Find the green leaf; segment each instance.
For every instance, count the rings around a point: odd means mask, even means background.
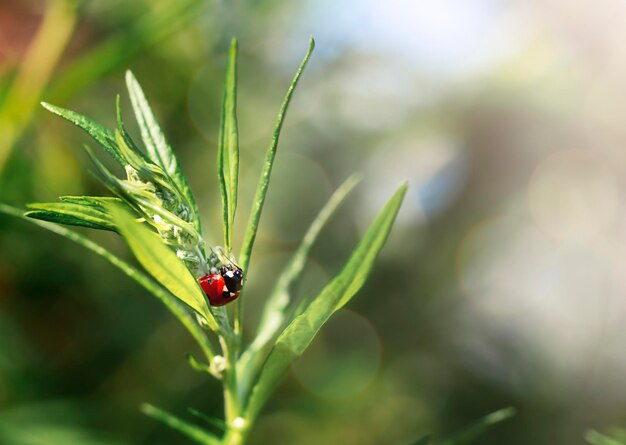
[[[271,143],[266,153],[265,159],[262,171],[254,198],[248,224],[239,258],[241,267],[245,273],[248,269],[249,263],[268,187],[275,156],[284,119],[294,91],[311,55],[315,45],[314,39],[311,37],[308,50],[300,66],[293,79],[281,106],[276,122]],[[234,319],[234,326],[235,334],[240,338],[242,334],[243,308],[243,298],[239,298],[235,303]]]
[[[138,157],[144,162],[142,163],[147,163],[148,161],[143,152],[136,145],[127,131],[124,124],[122,115],[120,99],[120,95],[116,95],[116,109],[117,127],[117,131],[122,137],[124,141],[126,146],[133,152],[134,157]],[[120,154],[124,156],[122,149],[117,143],[120,150]],[[132,165],[129,159],[125,157],[128,163]],[[117,141],[117,134],[116,139]]]
[[[264,365],[257,382],[252,391],[247,408],[248,419],[255,419],[260,409],[279,382],[286,373],[291,363],[304,352],[324,323],[329,319],[331,315],[345,305],[355,294],[363,284],[374,264],[375,259],[385,243],[406,192],[407,185],[403,184],[381,211],[364,236],[341,271],[321,292],[303,312],[291,322],[278,338]]]
[[[226,72],[226,78],[223,97],[218,152],[218,176],[222,200],[222,207],[224,231],[224,245],[229,256],[232,248],[232,231],[237,203],[239,156],[238,127],[237,118],[237,40],[233,39],[230,46],[229,55]]]
[[[260,218],[268,188],[272,169],[285,116],[292,97],[299,80],[309,60],[315,45],[314,39],[311,37],[308,50],[300,66],[293,79],[281,106],[276,122],[271,142],[266,154],[262,171],[253,202],[250,217],[245,235],[241,252],[239,256],[240,264],[245,272],[248,268],[251,254],[257,231]]]
[[[294,283],[301,277],[310,249],[324,226],[350,192],[359,181],[358,177],[352,176],[339,187],[313,221],[303,238],[301,243],[288,264],[278,279],[277,283],[266,303],[259,327],[257,338],[269,340],[280,327],[283,322],[291,300],[290,290]]]
[[[134,195],[129,192],[128,188],[133,186],[133,184],[122,180],[113,175],[109,170],[95,155],[88,145],[84,145],[84,149],[100,173],[100,176],[94,174],[95,177],[101,181],[103,185],[109,189],[112,193],[116,195],[130,207],[142,215],[145,213],[138,205],[139,200],[145,195],[145,191],[137,187],[136,188]]]
[[[120,153],[131,167],[138,171],[140,175],[149,178],[148,180],[163,189],[175,195],[178,194],[177,188],[173,183],[171,178],[165,173],[161,167],[149,161],[134,145],[127,133],[125,137],[122,131],[126,130],[121,127],[121,131],[118,128],[115,132],[115,139]]]
[[[481,419],[472,426],[462,433],[451,439],[440,442],[440,445],[462,445],[467,444],[475,440],[479,436],[483,434],[495,425],[514,416],[516,412],[515,408],[511,407],[508,407],[489,414]]]
[[[167,141],[152,111],[141,87],[131,71],[126,71],[126,81],[135,115],[140,128],[142,137],[149,157],[154,163],[162,168],[169,176],[190,205],[194,215],[194,225],[198,233],[201,234],[201,225],[198,219],[199,214],[195,200],[173,150]]]
[[[104,148],[120,165],[125,166],[127,163],[121,155],[116,145],[113,133],[103,127],[85,116],[70,110],[55,106],[45,102],[41,102],[42,106],[51,112],[71,122],[86,132]]]
[[[132,252],[143,267],[162,285],[178,298],[205,318],[210,328],[214,331],[218,331],[218,326],[207,304],[206,299],[196,280],[184,264],[168,246],[164,244],[160,237],[143,223],[137,222],[128,212],[117,206],[111,206],[109,210],[113,219],[117,223],[120,234],[124,237]]]
[[[300,245],[279,277],[277,283],[264,306],[264,309],[255,339],[241,357],[238,364],[239,374],[248,377],[240,378],[244,383],[252,373],[256,372],[257,367],[264,358],[265,350],[280,328],[283,327],[288,316],[294,309],[291,305],[292,301],[291,288],[301,277],[310,250],[322,229],[360,179],[356,175],[347,179],[335,192],[313,221],[303,238]]]
[[[149,404],[143,404],[141,408],[143,413],[163,423],[171,428],[176,430],[197,443],[204,445],[222,445],[220,438],[196,425],[180,419],[164,411]]]
[[[100,172],[101,176],[94,174],[94,177],[99,180],[110,190],[115,193],[119,195],[120,183],[120,179],[115,176],[97,157],[88,145],[84,143],[83,148],[98,170]]]
[[[187,408],[188,412],[193,415],[197,417],[213,427],[218,429],[225,432],[228,428],[227,424],[223,420],[216,418],[211,417],[197,410],[192,408]]]
[[[188,362],[192,369],[199,372],[207,373],[213,375],[213,371],[209,365],[202,363],[195,358],[192,354],[187,354],[186,357]]]
[[[140,127],[141,135],[147,150],[149,158],[156,164],[160,166],[169,174],[173,176],[181,174],[177,159],[171,147],[168,143],[152,111],[141,87],[131,71],[126,71],[126,82],[137,121]]]
[[[425,435],[420,438],[415,442],[411,445],[427,445],[430,441],[430,435]]]
[[[593,445],[624,445],[625,442],[621,441],[617,439],[600,433],[594,430],[588,430],[585,434],[585,439]]]
[[[33,219],[25,217],[22,211],[7,205],[0,203],[0,213],[16,217],[67,238],[105,259],[159,299],[176,317],[190,333],[198,343],[209,361],[213,360],[214,355],[213,347],[202,328],[198,324],[195,319],[189,312],[186,305],[181,304],[176,298],[146,275],[137,269],[96,243],[77,233],[57,224]],[[66,197],[73,199],[92,199],[88,197]],[[116,198],[100,198],[107,200]]]
[[[103,197],[81,196],[63,196],[59,198],[62,202],[64,202],[84,205],[87,206],[92,206],[100,208],[106,208],[107,205],[113,204],[117,204],[122,202],[119,198],[113,197]]]
[[[82,203],[77,200],[71,201],[47,203],[32,203],[27,206],[32,209],[24,214],[25,216],[46,221],[62,224],[86,227],[96,229],[112,231],[117,231],[115,223],[103,208],[95,204],[95,198],[91,198],[90,204]]]

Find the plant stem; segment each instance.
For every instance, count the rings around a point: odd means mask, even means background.
[[[225,445],[241,445],[245,444],[246,439],[246,435],[244,431],[234,429],[230,429],[227,433],[222,442]]]
[[[225,418],[228,428],[222,442],[223,445],[243,445],[246,439],[248,429],[247,420],[242,417],[243,405],[240,395],[236,364],[237,360],[238,340],[237,336],[231,334],[227,336],[221,336],[220,341],[222,349],[227,365],[223,380],[224,394]]]
[[[241,405],[238,393],[237,378],[235,347],[236,339],[231,335],[220,337],[220,341],[225,360],[227,364],[223,379],[224,393],[224,401],[225,417],[228,424],[231,424],[239,415],[241,409]]]

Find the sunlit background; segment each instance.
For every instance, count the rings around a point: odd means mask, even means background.
[[[251,445],[408,445],[426,433],[445,438],[489,412],[512,404],[519,414],[479,439],[483,444],[583,444],[585,431],[626,425],[626,134],[626,1],[575,2],[571,0],[258,0],[254,1],[162,0],[0,0],[0,201],[23,207],[27,202],[56,200],[57,196],[106,193],[89,172],[92,167],[81,148],[87,136],[37,106],[40,100],[71,108],[113,126],[115,95],[121,92],[126,116],[132,115],[123,84],[124,70],[132,69],[145,89],[196,193],[211,245],[221,240],[215,160],[223,72],[230,38],[237,35],[240,49],[239,119],[242,156],[240,205],[235,239],[240,243],[262,159],[282,97],[311,36],[316,37],[317,49],[296,93],[285,127],[246,292],[248,326],[255,326],[263,299],[313,217],[337,186],[354,171],[365,177],[358,190],[321,236],[298,292],[310,296],[336,272],[376,212],[405,178],[412,184],[397,224],[371,278],[354,302],[332,319],[280,387],[252,435]],[[161,304],[102,260],[64,240],[20,222],[0,216],[0,445],[161,445],[188,442],[140,413],[137,406],[147,401],[186,418],[189,406],[219,418],[222,408],[219,386],[190,369],[184,357],[196,347]],[[94,232],[95,238],[127,256],[116,237]]]

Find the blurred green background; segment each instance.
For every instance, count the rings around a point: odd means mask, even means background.
[[[115,93],[121,93],[126,116],[132,116],[122,81],[125,68],[135,71],[180,159],[199,203],[210,245],[221,242],[215,160],[223,72],[230,38],[237,35],[240,49],[239,106],[242,182],[236,242],[239,246],[261,162],[282,97],[312,34],[318,46],[289,111],[248,280],[246,323],[254,325],[261,302],[310,221],[339,183],[355,171],[364,173],[364,181],[315,247],[300,294],[314,293],[338,269],[377,210],[405,178],[412,184],[397,224],[375,270],[360,296],[330,322],[275,395],[252,436],[252,444],[408,445],[423,434],[450,435],[488,412],[513,404],[519,415],[480,438],[483,444],[583,444],[585,430],[626,424],[626,327],[626,125],[626,3],[619,1],[503,0],[246,0],[84,0],[0,0],[0,201],[22,207],[26,202],[55,200],[58,195],[104,194],[81,147],[88,136],[38,107],[40,100],[71,108],[113,127]],[[189,406],[219,418],[222,408],[219,386],[191,370],[183,356],[196,346],[158,302],[108,264],[67,241],[16,220],[0,217],[0,444],[159,445],[188,442],[140,413],[137,406],[147,401],[184,417]],[[96,239],[127,255],[114,235],[94,233]]]

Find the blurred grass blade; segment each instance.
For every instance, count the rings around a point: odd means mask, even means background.
[[[593,445],[625,445],[625,442],[616,439],[605,435],[598,432],[594,430],[588,430],[585,434],[586,441]]]
[[[221,114],[221,120],[218,151],[218,176],[222,200],[222,208],[224,231],[224,246],[229,256],[232,248],[232,230],[237,203],[239,159],[238,125],[237,120],[237,40],[233,39],[230,46]]]
[[[163,423],[171,428],[176,430],[195,442],[202,445],[222,445],[221,439],[209,432],[195,425],[180,419],[160,409],[148,404],[143,404],[141,408],[143,413]]]
[[[371,225],[342,270],[321,292],[302,314],[295,318],[279,336],[263,367],[257,382],[252,391],[247,408],[248,419],[255,419],[261,407],[287,371],[291,363],[304,352],[324,323],[329,319],[331,315],[346,304],[362,286],[373,266],[376,258],[386,240],[394,222],[407,189],[407,184],[403,184],[388,202]]]
[[[199,344],[208,360],[211,361],[215,355],[213,347],[202,329],[184,305],[179,303],[177,299],[146,275],[137,269],[96,243],[75,232],[57,224],[33,219],[25,217],[21,210],[0,203],[0,212],[26,221],[62,236],[82,246],[108,261],[160,300],[173,313]]]
[[[116,28],[117,32],[104,40],[100,40],[81,54],[66,63],[60,74],[52,80],[46,96],[57,102],[64,103],[71,97],[75,96],[98,80],[120,69],[129,65],[134,57],[163,40],[186,24],[198,18],[198,14],[202,12],[207,6],[207,2],[200,0],[181,0],[173,2],[164,2],[154,3],[151,7],[143,9],[142,13],[130,18],[126,23],[120,23]]]
[[[100,207],[73,202],[53,202],[51,203],[32,203],[27,206],[32,209],[24,214],[25,216],[42,220],[61,224],[79,226],[102,230],[117,231],[115,223],[104,209]]]
[[[281,106],[276,122],[271,143],[266,153],[265,159],[262,172],[252,206],[250,217],[245,235],[241,252],[239,256],[240,264],[245,272],[248,268],[251,254],[257,231],[260,218],[268,188],[272,169],[282,127],[287,110],[296,87],[301,76],[309,60],[315,45],[314,39],[311,37],[308,50],[300,66],[293,79]],[[238,302],[243,301],[239,298]]]
[[[194,223],[197,232],[201,234],[201,227],[198,217],[198,211],[196,203],[185,177],[179,165],[173,150],[167,141],[152,111],[141,87],[131,71],[126,71],[126,81],[135,115],[141,131],[141,135],[150,159],[167,173],[192,208],[195,216]]]
[[[45,9],[43,18],[15,74],[6,90],[6,95],[0,93],[4,97],[0,99],[0,170],[1,174],[13,149],[31,122],[41,96],[73,35],[77,20],[77,3],[72,0],[50,0],[45,3]],[[12,44],[3,42],[3,46]]]
[[[451,439],[440,442],[440,445],[465,445],[475,440],[479,436],[483,434],[495,425],[514,416],[516,412],[515,408],[511,407],[508,407],[489,414],[462,433]]]
[[[416,442],[412,443],[412,445],[428,445],[426,444],[430,443],[430,435],[425,435],[418,439]]]
[[[217,324],[207,304],[206,299],[195,279],[184,264],[169,247],[165,245],[159,236],[148,228],[145,224],[137,222],[129,213],[118,206],[110,206],[109,210],[112,217],[116,221],[120,233],[124,238],[137,259],[142,265],[155,279],[175,296],[192,308],[205,318],[210,328],[214,331],[218,330]]]
[[[310,250],[322,229],[340,205],[360,180],[359,176],[355,175],[347,179],[335,192],[313,221],[303,238],[300,245],[279,277],[276,285],[266,303],[264,309],[255,339],[249,347],[243,354],[238,364],[240,375],[249,375],[259,369],[257,363],[264,359],[264,354],[260,351],[265,348],[283,325],[293,309],[290,305],[292,301],[290,290],[294,283],[300,279]]]
[[[86,132],[104,148],[120,165],[125,166],[127,163],[122,156],[119,151],[116,144],[114,134],[100,125],[85,116],[70,110],[55,106],[42,101],[42,106],[51,112],[71,122]]]

